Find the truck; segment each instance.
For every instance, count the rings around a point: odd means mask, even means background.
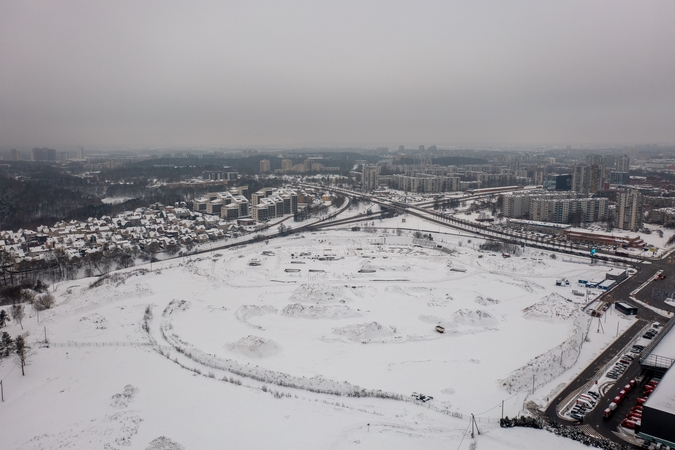
[[[608,419],[617,407],[617,404],[613,402],[611,402],[607,408],[603,411],[603,418],[607,419],[607,417]]]

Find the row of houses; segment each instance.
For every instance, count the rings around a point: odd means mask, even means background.
[[[299,205],[311,203],[317,195],[311,192],[282,188],[265,188],[250,195],[248,200],[248,186],[242,186],[225,191],[209,193],[194,201],[192,210],[184,203],[168,206],[158,204],[123,212],[113,217],[90,218],[85,221],[61,221],[52,226],[40,226],[36,230],[20,229],[16,231],[6,230],[0,231],[0,251],[10,255],[15,262],[47,258],[52,251],[60,249],[69,257],[82,257],[89,253],[101,251],[141,249],[156,242],[161,250],[173,246],[188,246],[255,231],[258,222],[297,213]]]

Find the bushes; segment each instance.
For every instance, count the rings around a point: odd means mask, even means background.
[[[568,438],[582,443],[586,445],[607,450],[626,450],[628,447],[612,442],[607,439],[594,437],[584,434],[581,430],[576,427],[568,426],[553,422],[544,419],[526,416],[510,419],[507,417],[499,420],[501,428],[516,427],[524,427],[538,429],[543,429],[559,436]]]
[[[55,302],[54,296],[50,293],[43,293],[43,294],[36,296],[33,304],[36,310],[40,311],[44,310],[49,309],[54,306]]]
[[[520,256],[522,252],[520,247],[516,244],[510,243],[506,243],[495,241],[488,240],[483,243],[479,245],[479,249],[486,251],[490,251],[503,253],[507,253],[511,254],[515,256]]]

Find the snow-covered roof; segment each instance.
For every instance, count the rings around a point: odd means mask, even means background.
[[[675,414],[675,371],[671,368],[663,377],[654,391],[645,403],[644,407],[652,408],[672,414]]]
[[[670,330],[662,339],[656,347],[652,350],[651,355],[659,355],[657,356],[673,359],[675,359],[675,331]]]

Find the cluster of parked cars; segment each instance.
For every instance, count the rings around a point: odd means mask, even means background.
[[[574,405],[569,414],[574,420],[582,421],[584,416],[591,410],[595,407],[600,397],[599,393],[592,391],[588,391],[587,393],[579,395]]]
[[[633,345],[630,351],[631,353],[638,354],[642,352],[643,349],[644,351],[644,346],[635,344],[637,345]]]
[[[607,373],[606,376],[611,379],[615,380],[619,378],[623,374],[634,359],[634,357],[628,354],[623,355]]]
[[[642,337],[649,340],[653,339],[658,333],[658,330],[654,328],[652,328],[646,332]]]

